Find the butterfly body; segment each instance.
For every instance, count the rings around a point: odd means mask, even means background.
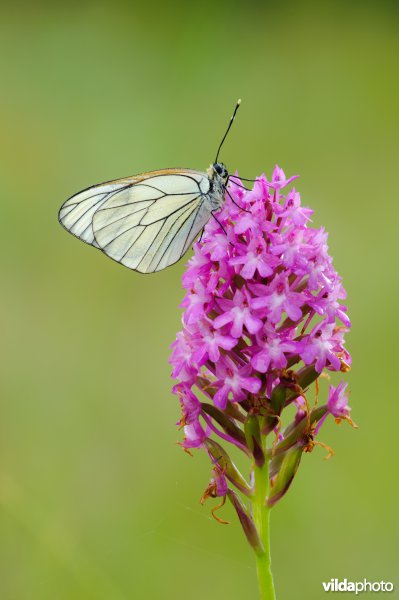
[[[69,198],[62,206],[59,212],[59,220],[65,229],[83,241],[100,249],[109,257],[133,270],[143,273],[149,273],[161,270],[175,263],[183,256],[210,218],[213,212],[219,210],[223,204],[228,177],[228,171],[222,163],[215,163],[205,172],[188,169],[165,169],[141,174],[108,182],[90,187]]]

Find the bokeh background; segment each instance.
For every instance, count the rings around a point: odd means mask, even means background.
[[[279,599],[323,599],[322,582],[333,577],[398,583],[398,409],[396,376],[397,320],[397,193],[399,110],[397,3],[382,2],[257,2],[127,3],[115,2],[3,3],[0,27],[1,95],[1,289],[0,542],[0,597],[4,600],[85,600],[258,598],[253,558],[238,525],[219,526],[197,502],[208,480],[209,465],[205,456],[188,457],[175,444],[179,404],[170,392],[169,346],[180,326],[181,278],[184,262],[154,276],[139,276],[71,237],[57,223],[57,210],[66,197],[91,184],[169,165],[206,168],[213,158],[237,97],[243,98],[242,109],[221,155],[225,163],[249,178],[280,165],[289,174],[300,173],[299,187],[304,203],[315,209],[315,222],[330,231],[330,250],[347,289],[353,329],[347,341],[355,362],[348,378],[357,430],[326,424],[322,439],[335,448],[336,457],[325,463],[322,449],[305,456],[291,491],[272,513],[273,566]]]

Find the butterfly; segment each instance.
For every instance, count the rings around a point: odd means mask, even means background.
[[[186,252],[214,213],[223,206],[229,178],[229,174],[224,164],[218,161],[219,152],[234,120],[241,101],[239,99],[218,150],[215,161],[205,172],[189,169],[172,168],[144,173],[92,186],[76,194],[64,202],[59,212],[59,221],[65,229],[84,242],[98,248],[112,259],[133,270],[143,273],[160,271],[177,262]]]

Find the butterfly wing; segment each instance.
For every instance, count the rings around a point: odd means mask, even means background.
[[[68,200],[62,207],[60,213],[60,222],[72,233],[84,241],[98,247],[111,258],[130,268],[143,273],[149,273],[161,270],[177,262],[185,252],[209,219],[211,212],[211,207],[207,200],[210,184],[206,174],[198,171],[178,169],[167,169],[96,186],[80,193]]]
[[[90,187],[76,194],[67,200],[62,206],[58,214],[60,224],[71,233],[83,241],[87,243],[98,247],[93,235],[92,223],[93,215],[100,206],[115,193],[133,184],[137,181],[137,176],[108,182]]]

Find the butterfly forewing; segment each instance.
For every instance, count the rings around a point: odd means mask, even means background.
[[[113,259],[132,269],[145,273],[161,270],[178,261],[188,248],[209,219],[211,210],[207,194],[210,188],[209,179],[205,173],[186,169],[167,169],[105,183],[82,191],[65,202],[59,213],[60,222],[73,234],[88,243],[98,247]]]

